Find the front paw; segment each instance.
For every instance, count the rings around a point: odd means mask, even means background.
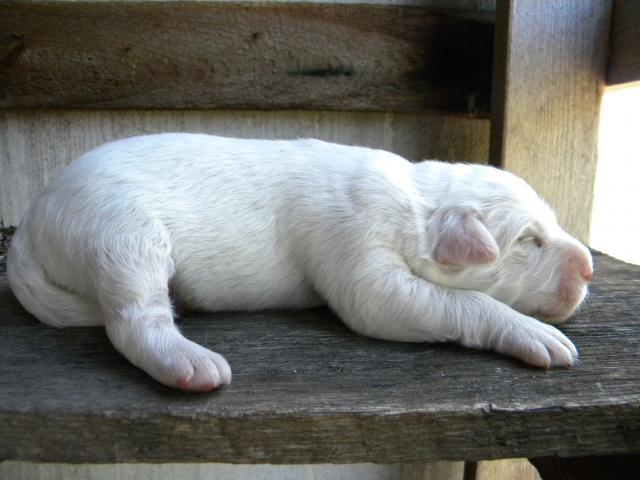
[[[529,317],[521,316],[516,322],[512,323],[503,331],[499,333],[494,349],[498,352],[512,356],[534,366],[543,368],[558,367],[571,367],[577,362],[578,354],[576,347],[565,335],[556,328]]]

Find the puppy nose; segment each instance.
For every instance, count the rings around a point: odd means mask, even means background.
[[[592,280],[593,272],[592,267],[588,265],[587,265],[581,270],[581,275],[585,282],[589,282]]]

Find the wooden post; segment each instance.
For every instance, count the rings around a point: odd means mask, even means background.
[[[525,178],[557,212],[560,223],[571,233],[586,243],[589,239],[590,221],[596,164],[599,109],[604,84],[611,6],[611,0],[564,0],[560,2],[525,0],[498,0],[497,5],[494,58],[494,76],[492,102],[490,162]]]

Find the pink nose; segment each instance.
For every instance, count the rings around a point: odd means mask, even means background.
[[[582,278],[586,281],[584,282],[590,282],[592,279],[593,275],[593,271],[591,266],[587,265],[582,269],[581,274]]]

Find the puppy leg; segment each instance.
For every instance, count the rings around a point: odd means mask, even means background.
[[[577,358],[577,350],[570,340],[556,328],[521,314],[483,293],[440,287],[415,276],[410,271],[400,268],[398,259],[390,258],[386,262],[378,252],[375,258],[362,262],[350,269],[348,275],[332,279],[329,272],[320,276],[316,288],[321,292],[343,320],[354,330],[365,335],[383,339],[402,341],[455,341],[466,346],[492,350],[515,357],[531,365],[546,368],[553,366],[571,366]]]
[[[185,390],[202,391],[211,390],[221,385],[230,383],[231,371],[227,361],[221,356],[183,337],[174,324],[168,300],[158,296],[145,303],[141,302],[120,308],[117,316],[112,317],[113,321],[108,322],[106,327],[109,337],[116,348],[135,365],[144,370],[155,379],[168,386]]]
[[[231,373],[228,363],[223,357],[185,338],[174,324],[172,307],[167,286],[173,273],[173,263],[170,256],[168,242],[157,242],[158,235],[140,238],[139,232],[134,236],[120,236],[103,247],[99,256],[99,301],[105,315],[106,331],[116,349],[134,364],[165,385],[186,390],[206,391],[231,382]]]

